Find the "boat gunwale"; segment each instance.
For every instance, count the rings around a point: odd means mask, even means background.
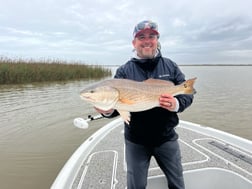
[[[179,125],[179,127],[194,131],[194,132],[208,136],[216,139],[224,141],[224,142],[234,146],[250,154],[251,154],[252,150],[252,141],[238,136],[230,133],[209,127],[194,123],[186,121],[180,120]]]
[[[81,144],[68,160],[59,173],[51,187],[51,189],[71,188],[76,177],[82,164],[86,160],[90,153],[95,147],[110,131],[119,126],[122,124],[122,120],[123,119],[119,118],[117,119],[112,121],[104,126],[94,133],[86,140]]]

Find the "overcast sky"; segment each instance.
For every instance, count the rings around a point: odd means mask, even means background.
[[[163,56],[168,57],[179,64],[203,64],[210,63],[219,64],[223,63],[238,64],[252,64],[252,0],[155,0],[153,1],[141,0],[32,0],[0,0],[0,56],[19,58],[48,59],[56,59],[72,61],[81,61],[90,64],[114,64],[119,65],[125,63],[132,55],[132,34],[135,24],[143,20],[149,19],[158,23]]]

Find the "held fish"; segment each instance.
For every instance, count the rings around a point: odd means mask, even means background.
[[[161,94],[168,93],[174,96],[181,94],[194,94],[195,90],[193,87],[196,78],[193,78],[186,81],[179,85],[175,85],[171,82],[157,79],[149,79],[145,81],[141,82],[131,80],[127,79],[110,79],[101,81],[90,86],[81,91],[81,98],[90,103],[97,108],[104,110],[116,109],[124,120],[125,122],[129,123],[130,119],[130,115],[129,112],[137,112],[147,110],[159,106],[159,98]]]

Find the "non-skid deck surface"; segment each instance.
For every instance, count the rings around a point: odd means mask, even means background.
[[[182,162],[184,171],[188,170],[211,167],[217,167],[235,171],[237,173],[251,180],[252,180],[252,154],[237,148],[211,137],[200,134],[184,128],[178,127],[176,130],[180,136],[179,140],[182,156]],[[83,164],[76,178],[72,188],[85,189],[97,188],[102,189],[108,189],[112,188],[125,189],[126,185],[126,169],[124,155],[124,147],[123,126],[120,125],[109,133],[93,150],[88,159]],[[162,172],[153,158],[149,170],[149,176],[162,175]]]

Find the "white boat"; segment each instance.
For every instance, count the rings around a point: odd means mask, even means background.
[[[181,149],[186,189],[252,189],[252,141],[215,129],[184,121],[180,121],[176,129],[179,135],[179,141]],[[126,189],[126,168],[124,154],[124,149],[123,122],[119,117],[103,127],[87,139],[75,152],[67,162],[59,174],[50,189]],[[167,182],[162,172],[153,158],[149,170],[147,189],[162,189],[167,188]]]

